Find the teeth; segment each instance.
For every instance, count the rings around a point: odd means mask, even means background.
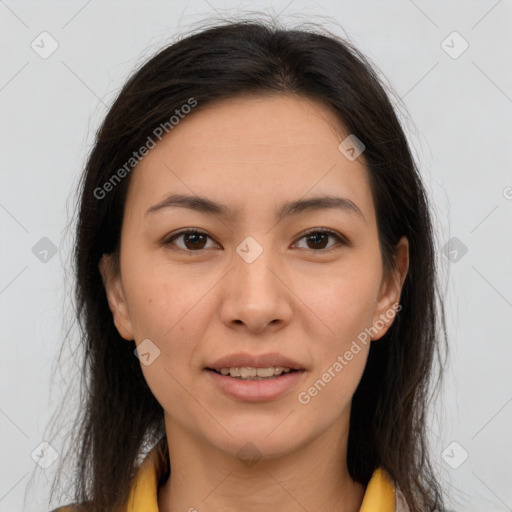
[[[254,377],[258,376],[262,377],[264,375],[258,375],[258,370],[254,368],[249,368],[243,367],[241,368],[240,369],[240,375],[242,379],[245,379]]]
[[[270,378],[281,375],[283,373],[287,373],[291,372],[291,368],[277,367],[258,368],[248,367],[231,367],[229,368],[220,368],[219,373],[225,376],[237,377],[243,380],[259,380],[263,378]]]

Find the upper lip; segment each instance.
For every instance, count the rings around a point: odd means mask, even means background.
[[[215,370],[219,370],[223,368],[238,367],[264,368],[273,367],[281,367],[299,370],[305,369],[297,362],[292,359],[277,353],[269,353],[257,355],[253,355],[246,353],[238,353],[222,357],[206,367]]]

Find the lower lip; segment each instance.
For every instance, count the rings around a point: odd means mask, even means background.
[[[206,369],[207,372],[219,388],[226,394],[235,399],[251,402],[262,402],[277,399],[294,388],[302,377],[304,370],[300,370],[288,373],[266,380],[243,380],[219,374],[212,370]]]

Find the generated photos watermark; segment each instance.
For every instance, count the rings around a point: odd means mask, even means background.
[[[358,334],[357,340],[353,340],[349,349],[342,355],[338,355],[335,362],[324,372],[320,378],[315,381],[313,385],[306,390],[298,393],[298,401],[303,405],[309,404],[312,398],[318,395],[333,378],[337,376],[362,349],[361,343],[365,347],[373,336],[378,334],[383,327],[395,317],[402,308],[400,304],[396,303],[383,314],[381,314],[379,319],[370,327],[365,329]]]
[[[192,97],[179,108],[174,111],[175,113],[166,121],[161,123],[152,132],[153,137],[149,135],[144,145],[140,147],[138,151],[134,151],[129,159],[100,187],[95,188],[93,194],[96,199],[101,200],[105,198],[107,194],[115,188],[151,150],[158,144],[155,140],[161,141],[163,136],[171,131],[186,115],[190,113],[197,104],[197,100]]]

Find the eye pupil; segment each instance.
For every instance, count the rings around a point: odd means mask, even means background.
[[[203,246],[199,247],[195,246],[196,243],[197,245],[198,240],[196,239],[201,238],[203,238],[203,243],[206,235],[195,233],[191,233],[193,234],[183,234],[185,246],[186,245],[190,242],[190,239],[192,239],[192,245],[193,245],[192,249],[201,249],[202,247]]]
[[[319,248],[324,248],[325,244],[322,245],[322,242],[318,240],[320,239],[318,238],[323,238],[324,243],[327,240],[328,236],[328,235],[324,233],[315,233],[309,236],[308,235],[308,240],[312,240],[313,238],[313,244],[319,244],[323,246]],[[317,248],[319,247],[315,247],[313,248]]]

